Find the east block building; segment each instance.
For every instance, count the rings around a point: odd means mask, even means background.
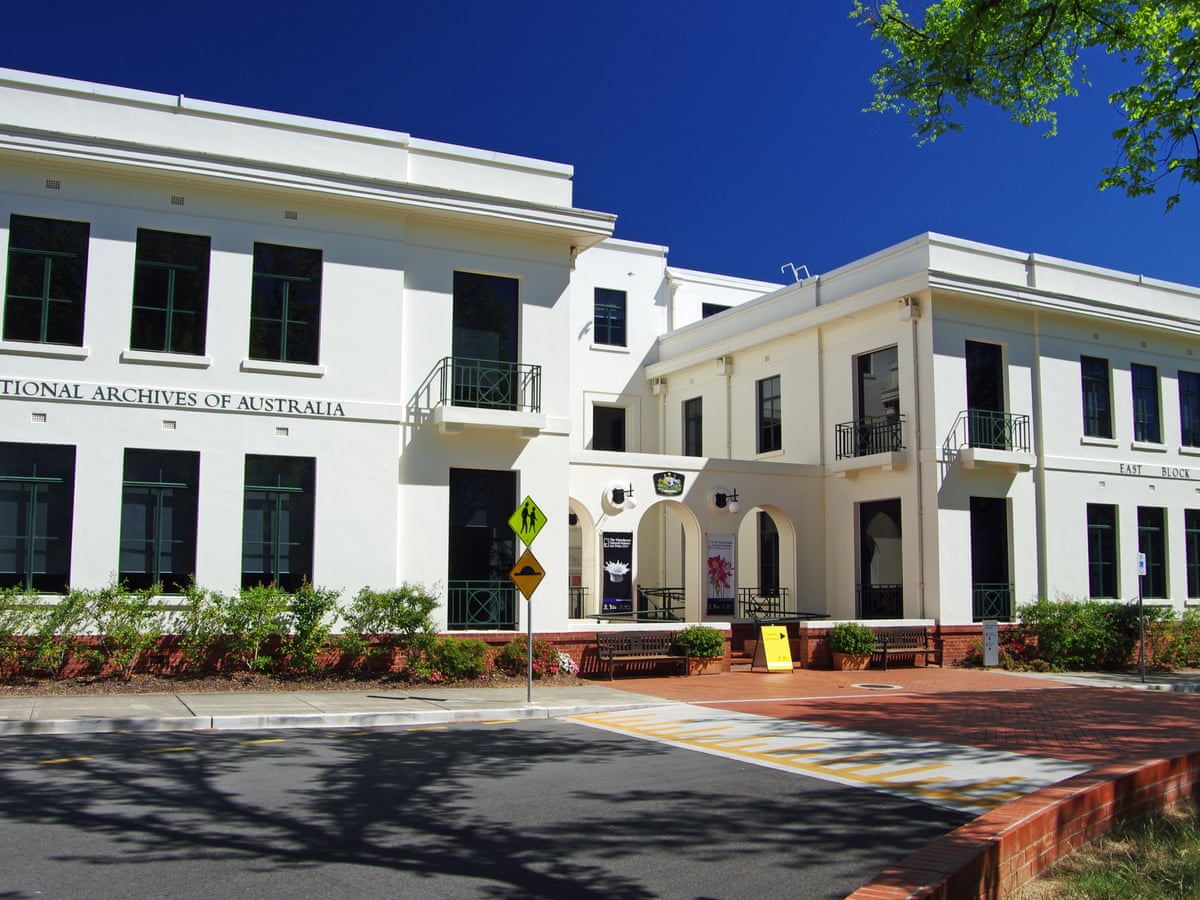
[[[639,609],[666,610],[681,620],[728,623],[779,612],[971,626],[1038,597],[1134,599],[1140,580],[1146,599],[1181,609],[1200,596],[1200,289],[930,234],[785,286],[671,267],[666,247],[613,239],[614,215],[574,207],[570,166],[416,139],[404,134],[0,69],[0,278],[5,286],[0,344],[0,586],[23,585],[48,593],[124,580],[131,586],[196,582],[221,591],[273,581],[291,589],[303,580],[348,592],[410,581],[438,587],[440,628],[453,632],[524,630],[531,609],[536,632],[596,631]],[[527,544],[544,578],[527,604],[508,577]]]

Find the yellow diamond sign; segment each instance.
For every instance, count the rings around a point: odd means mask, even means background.
[[[528,495],[509,519],[508,523],[521,541],[527,545],[531,544],[547,521],[545,515]]]
[[[531,595],[544,578],[545,572],[530,550],[526,549],[516,564],[510,572],[510,578],[528,601]]]

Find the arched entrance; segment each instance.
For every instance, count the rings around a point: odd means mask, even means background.
[[[569,502],[568,535],[568,617],[577,620],[598,612],[598,590],[596,582],[597,562],[596,544],[597,540],[595,524],[585,505],[570,497]]]
[[[738,569],[738,618],[751,618],[800,612],[796,592],[797,578],[796,531],[790,519],[779,507],[762,504],[744,514],[737,533]]]
[[[636,546],[638,603],[640,608],[648,610],[661,609],[664,618],[679,618],[694,622],[702,620],[704,595],[702,534],[698,520],[693,512],[681,502],[663,499],[655,502],[642,514],[637,526]]]

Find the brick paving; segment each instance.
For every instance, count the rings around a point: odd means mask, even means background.
[[[767,674],[737,671],[720,675],[683,678],[630,677],[616,682],[621,689],[673,700],[728,708],[766,716],[1081,762],[1094,766],[1177,756],[1200,749],[1200,695],[1105,687],[1088,687],[979,669],[916,667],[850,673],[814,670]],[[891,686],[887,690],[862,685]]]

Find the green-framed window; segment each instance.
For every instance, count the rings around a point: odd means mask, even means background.
[[[1166,532],[1165,509],[1156,507],[1138,507],[1138,526],[1139,552],[1146,555],[1146,574],[1143,578],[1142,589],[1144,598],[1163,599],[1167,597],[1166,564]]]
[[[1089,596],[1093,598],[1114,598],[1118,597],[1117,580],[1117,509],[1115,505],[1101,504],[1087,504],[1087,515]]]
[[[1192,599],[1200,598],[1200,509],[1185,509],[1185,545],[1187,588],[1187,598]]]
[[[10,443],[0,443],[0,588],[17,587],[51,593],[61,592],[68,586],[70,574],[75,460],[75,446]]]
[[[304,580],[312,581],[316,462],[313,458],[247,455],[245,463],[242,582],[244,588],[273,583],[285,591],[295,591]]]
[[[1107,359],[1085,356],[1081,356],[1081,381],[1084,436],[1108,439],[1113,438],[1113,431],[1110,392],[1110,365]]]
[[[1135,363],[1130,366],[1132,384],[1134,423],[1134,439],[1140,442],[1161,443],[1161,430],[1159,400],[1158,371],[1156,367]]]
[[[172,233],[138,228],[137,240],[130,347],[137,350],[194,355],[204,355],[211,239],[207,236]]]
[[[195,572],[199,463],[198,452],[125,449],[119,560],[119,576],[129,588],[136,590],[160,584],[167,593],[181,592]]]
[[[684,400],[683,407],[683,432],[682,451],[684,456],[703,456],[703,404],[701,396]]]
[[[4,340],[74,346],[83,346],[85,292],[90,228],[88,223],[57,220],[14,214],[10,216],[8,264],[3,325]]]
[[[1181,442],[1184,446],[1200,447],[1200,373],[1181,371],[1178,374],[1178,384],[1180,408]]]
[[[781,381],[779,375],[759,380],[756,385],[757,403],[757,453],[763,453],[782,450]]]
[[[249,356],[256,360],[316,365],[319,361],[319,340],[321,305],[322,255],[320,250],[260,243],[255,243],[252,293]]]
[[[594,343],[604,345],[624,347],[626,343],[626,314],[627,296],[625,291],[605,288],[596,288],[594,294]]]

